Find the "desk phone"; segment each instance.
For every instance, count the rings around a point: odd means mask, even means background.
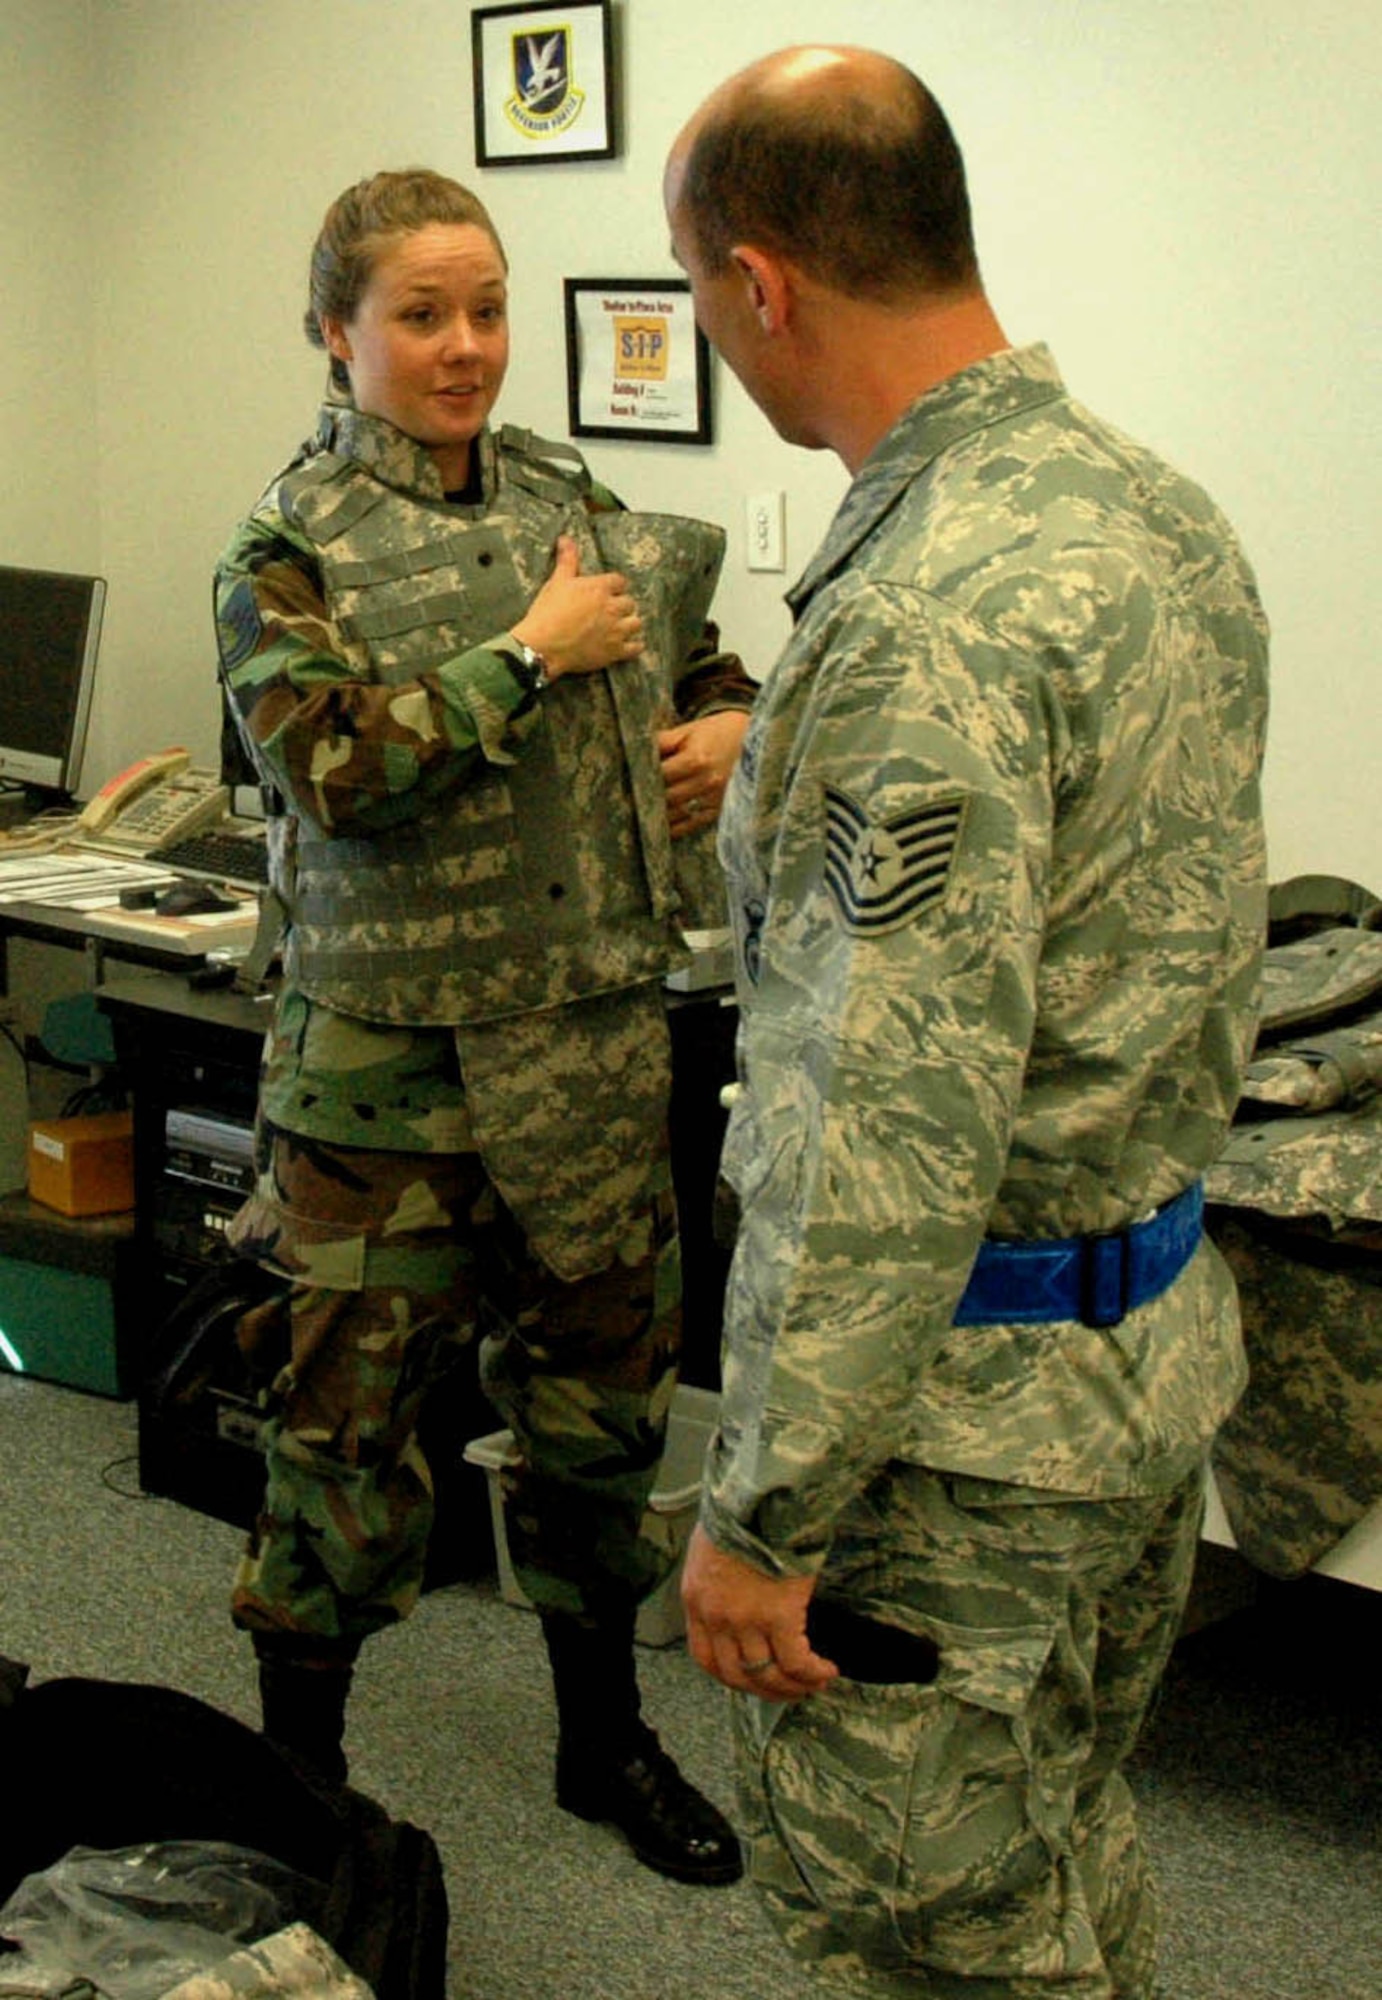
[[[186,749],[170,748],[140,760],[102,786],[82,812],[76,831],[77,841],[112,852],[142,856],[167,841],[215,824],[226,816],[230,800],[229,790],[214,770],[192,766]]]

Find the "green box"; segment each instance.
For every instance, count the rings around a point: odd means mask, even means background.
[[[0,1368],[127,1400],[138,1388],[136,1360],[128,1333],[132,1230],[126,1217],[93,1227],[46,1214],[20,1194],[0,1199]]]

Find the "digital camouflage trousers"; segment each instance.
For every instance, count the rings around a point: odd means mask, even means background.
[[[1202,1510],[1203,1475],[1156,1496],[1084,1500],[892,1464],[840,1521],[821,1585],[862,1612],[930,1636],[940,1647],[941,1669],[934,1685],[867,1685],[841,1677],[822,1693],[787,1707],[735,1696],[736,1749],[751,1875],[791,1950],[811,1962],[829,1989],[881,2000],[1151,2000],[1156,1950],[1155,1901],[1123,1769],[1169,1655],[1188,1594]]]
[[[432,1482],[416,1433],[425,1397],[464,1343],[479,1339],[481,1384],[516,1436],[520,1463],[502,1473],[507,1544],[518,1583],[538,1606],[597,1617],[642,1599],[670,1569],[674,1552],[646,1508],[661,1458],[680,1338],[680,1273],[672,1193],[657,1192],[606,1270],[565,1284],[533,1258],[475,1154],[409,1154],[351,1148],[268,1129],[261,1132],[259,1189],[236,1219],[231,1236],[239,1253],[293,1280],[282,1296],[246,1315],[239,1342],[265,1390],[266,1497],[234,1584],[233,1617],[244,1628],[354,1641],[409,1614],[420,1592],[434,1512]]]

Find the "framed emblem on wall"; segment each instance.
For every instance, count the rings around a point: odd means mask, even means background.
[[[476,162],[483,167],[554,164],[613,157],[616,147],[610,0],[536,0],[536,4],[510,4],[471,10]]]
[[[572,435],[672,444],[711,443],[709,348],[695,321],[689,281],[683,278],[622,279],[566,278],[564,284],[569,428]]]

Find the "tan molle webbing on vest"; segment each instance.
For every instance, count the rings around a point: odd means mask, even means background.
[[[512,730],[504,723],[483,765],[428,815],[367,839],[325,834],[299,820],[295,847],[276,882],[290,918],[285,950],[286,975],[313,999],[361,1018],[441,1024],[499,1019],[660,978],[685,957],[674,918],[682,906],[655,737],[674,712],[672,686],[702,628],[723,555],[724,535],[716,526],[672,517],[588,512],[582,496],[590,480],[576,454],[517,432],[481,440],[489,496],[483,508],[441,501],[428,455],[391,431],[353,413],[335,417],[330,452],[284,479],[282,506],[316,545],[328,610],[343,636],[381,682],[399,686],[513,626],[549,573],[558,535],[573,537],[586,570],[619,562],[644,616],[645,654],[593,676],[563,677]]]

